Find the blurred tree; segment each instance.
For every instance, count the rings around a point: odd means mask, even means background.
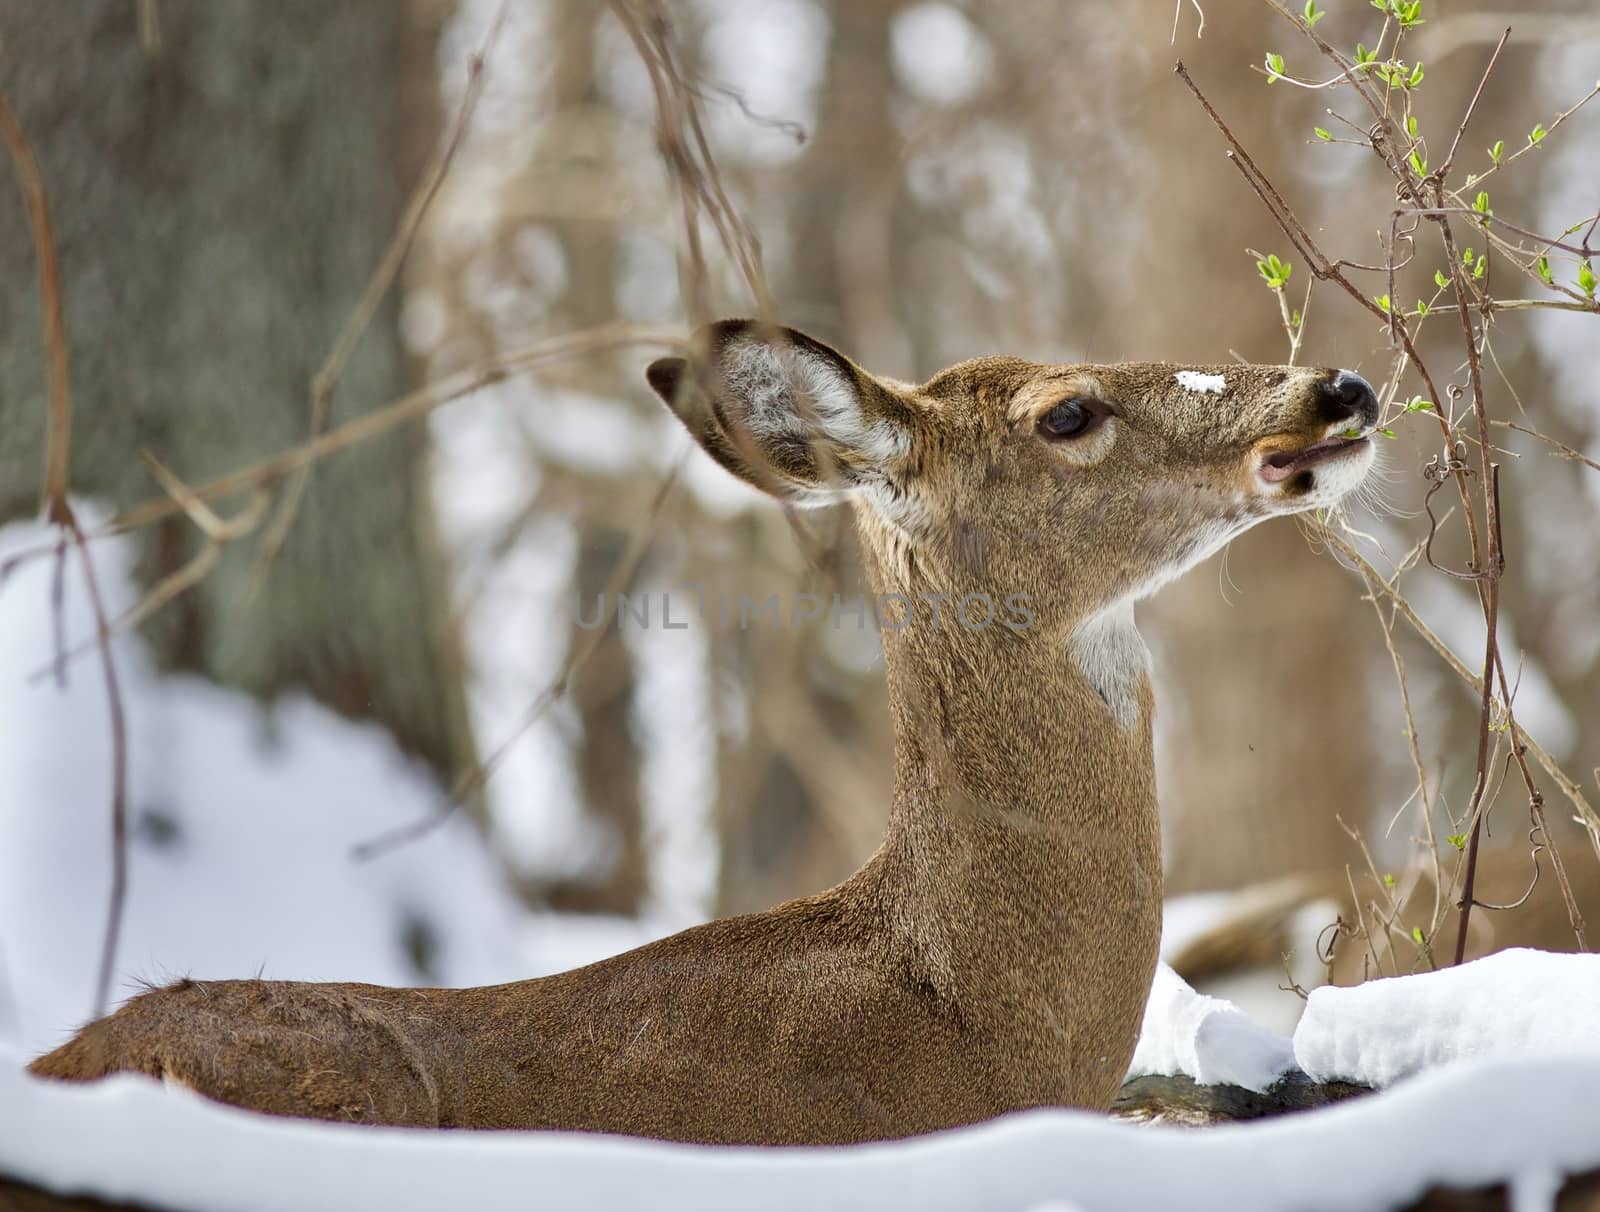
[[[547,882],[541,897],[555,908],[637,915],[649,890],[649,862],[646,854],[640,748],[631,717],[637,682],[635,662],[618,628],[607,627],[569,694],[577,722],[572,741],[582,807],[601,840],[597,858],[572,875]],[[530,170],[592,199],[612,199],[617,189],[617,140],[609,134],[615,120],[596,80],[598,24],[609,14],[603,5],[561,3],[549,9],[550,70],[541,100],[551,114],[536,136]],[[640,515],[628,509],[622,482],[638,479],[633,468],[619,475],[546,463],[541,496],[549,503],[566,497],[575,502],[578,551],[573,590],[588,609],[597,603],[622,558]],[[617,296],[620,230],[605,207],[570,206],[544,220],[542,232],[557,242],[569,271],[564,289],[551,303],[549,318],[564,327],[587,328],[620,320]],[[603,395],[618,375],[617,362],[602,355],[552,368],[541,377],[546,386]],[[574,617],[567,644],[577,646],[583,634]],[[620,587],[625,594],[638,588],[630,582]],[[507,226],[506,236],[514,239],[516,225]]]
[[[59,249],[75,403],[71,489],[123,508],[160,492],[138,456],[146,449],[191,484],[305,439],[309,383],[366,286],[437,130],[432,53],[441,4],[327,5],[308,0],[262,5],[243,0],[179,0],[147,5],[108,0],[46,5],[0,0],[0,57],[5,89],[43,169]],[[142,629],[161,668],[192,671],[263,698],[301,689],[349,717],[377,720],[446,780],[473,763],[457,660],[444,613],[424,463],[426,431],[415,428],[355,447],[316,468],[286,544],[253,596],[255,541],[236,543],[206,580]],[[9,185],[0,196],[0,332],[0,518],[35,512],[46,411],[36,266],[20,191]],[[366,334],[331,403],[335,423],[397,395],[411,376],[387,305]],[[199,548],[194,528],[180,515],[141,532],[137,576],[148,587],[185,564]]]

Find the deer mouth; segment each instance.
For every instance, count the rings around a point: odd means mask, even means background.
[[[1281,482],[1310,467],[1336,459],[1354,450],[1370,446],[1366,436],[1349,437],[1340,435],[1324,439],[1297,451],[1276,451],[1263,456],[1260,467],[1260,476],[1269,483]]]

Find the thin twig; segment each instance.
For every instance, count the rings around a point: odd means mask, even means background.
[[[316,462],[423,417],[441,407],[557,359],[600,350],[644,345],[677,351],[685,349],[682,334],[675,329],[619,324],[580,330],[549,338],[495,359],[481,367],[459,372],[428,384],[311,439],[190,488],[196,500],[208,501],[275,483],[301,467]],[[184,510],[169,494],[130,507],[84,536],[91,541],[132,531]],[[22,550],[0,562],[0,577],[23,563],[50,553],[48,545]]]
[[[70,526],[73,515],[67,498],[71,419],[71,401],[68,346],[64,322],[58,260],[44,183],[37,161],[4,96],[0,94],[0,137],[5,141],[20,178],[32,225],[39,276],[49,383],[49,413],[42,506],[49,523]]]
[[[111,634],[92,559],[84,535],[68,500],[68,481],[71,411],[69,355],[64,322],[58,262],[42,175],[24,135],[4,97],[0,95],[0,138],[4,139],[21,178],[31,218],[38,264],[49,380],[49,416],[44,487],[44,507],[47,520],[69,538],[78,555],[96,624],[110,724],[112,752],[111,790],[112,878],[95,993],[95,1018],[107,1008],[126,901],[127,879],[127,740],[125,711],[111,646]],[[56,650],[58,677],[64,682],[64,645],[60,631],[62,582],[55,586],[57,631]]]
[[[83,533],[74,516],[64,525],[77,551],[94,617],[109,715],[112,751],[111,791],[112,871],[106,922],[97,977],[93,1017],[100,1018],[107,1010],[126,901],[128,877],[127,791],[127,734],[125,710],[111,645],[111,631],[94,567]]]
[[[1404,660],[1394,640],[1391,616],[1386,615],[1378,596],[1378,587],[1367,570],[1363,567],[1360,572],[1368,587],[1370,599],[1377,614],[1387,650],[1395,671],[1406,728],[1409,754],[1417,780],[1428,850],[1433,866],[1435,906],[1430,918],[1430,938],[1439,920],[1444,883],[1438,859],[1438,845],[1433,824],[1433,813],[1415,718],[1411,704]]]
[[[633,42],[649,76],[656,103],[658,148],[679,191],[685,246],[679,263],[690,320],[698,325],[711,318],[698,218],[702,208],[717,232],[720,242],[738,267],[763,319],[770,319],[776,311],[763,266],[759,241],[752,226],[734,207],[725,188],[700,116],[700,88],[679,65],[666,13],[660,4],[643,0],[610,0],[611,8]]]
[[[246,505],[230,518],[221,518],[173,473],[147,452],[141,452],[151,472],[195,524],[203,536],[202,548],[194,557],[156,582],[140,600],[111,622],[111,631],[118,635],[138,626],[178,597],[200,584],[220,562],[225,545],[251,533],[265,515],[271,500],[264,489],[257,489]],[[28,681],[36,681],[53,671],[61,678],[65,665],[95,648],[98,638],[92,637],[65,651],[59,647],[52,663],[30,673]]]
[[[1474,788],[1469,807],[1470,828],[1462,890],[1458,931],[1453,963],[1459,965],[1464,959],[1473,897],[1483,815],[1482,806],[1488,780],[1488,754],[1490,721],[1493,708],[1493,672],[1498,655],[1496,630],[1498,618],[1499,578],[1491,575],[1486,584],[1484,676],[1480,699],[1479,733]],[[1498,511],[1491,511],[1489,524],[1491,551],[1497,548],[1499,525]],[[1498,464],[1488,463],[1488,472],[1492,495],[1498,497]]]
[[[1555,448],[1552,453],[1557,457],[1580,463],[1600,472],[1600,463],[1571,447],[1532,428],[1506,421],[1492,420],[1490,424],[1514,430],[1531,436]]]
[[[1512,32],[1511,28],[1507,27],[1496,44],[1491,54],[1477,86],[1460,120],[1448,151],[1438,170],[1438,175],[1441,180],[1448,176],[1461,140],[1482,96],[1483,91]]]
[[[1350,543],[1341,536],[1330,532],[1324,537],[1328,543],[1370,576],[1369,583],[1391,601],[1397,611],[1413,629],[1475,693],[1481,694],[1483,682],[1420,617],[1407,599],[1386,581],[1378,570]],[[1578,820],[1593,841],[1596,858],[1600,860],[1600,814],[1589,802],[1576,782],[1566,775],[1554,757],[1525,730],[1521,739],[1547,774],[1558,786],[1576,811]]]
[[[1491,212],[1481,212],[1471,206],[1448,206],[1440,204],[1432,206],[1403,208],[1402,213],[1424,217],[1437,218],[1452,215],[1463,215],[1501,227],[1525,238],[1540,242],[1548,248],[1558,250],[1582,257],[1593,256],[1594,249],[1579,245],[1572,245],[1544,236],[1512,223]]]
[[[1540,146],[1531,141],[1509,155],[1494,163],[1482,173],[1474,174],[1467,183],[1469,188],[1481,187],[1482,182],[1509,166],[1524,155]],[[1598,83],[1586,95],[1566,110],[1557,115],[1546,129],[1546,139],[1574,114],[1600,94],[1600,83]]]

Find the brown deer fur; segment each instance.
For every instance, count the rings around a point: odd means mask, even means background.
[[[459,990],[254,981],[182,981],[135,998],[32,1065],[35,1074],[80,1081],[127,1069],[183,1084],[215,1099],[270,1113],[387,1124],[591,1130],[704,1142],[829,1143],[907,1136],[1038,1105],[1108,1107],[1127,1069],[1157,957],[1162,884],[1145,651],[1132,624],[1132,604],[1264,517],[1332,504],[1361,480],[1372,458],[1364,440],[1292,457],[1344,429],[1372,427],[1377,407],[1365,383],[1324,370],[1229,365],[1192,370],[1168,365],[1054,366],[1001,357],[961,363],[918,388],[874,377],[803,334],[730,320],[700,333],[694,358],[656,361],[647,377],[703,447],[732,472],[802,505],[845,499],[856,512],[872,588],[912,607],[886,599],[885,658],[897,739],[896,788],[886,837],[860,871],[833,889],[753,915],[719,920],[573,972],[501,986]],[[1029,625],[967,627],[956,613],[969,594],[987,594],[1005,621],[1007,595],[1026,595]],[[1049,436],[1039,422],[1073,399],[1097,421],[1080,437]]]

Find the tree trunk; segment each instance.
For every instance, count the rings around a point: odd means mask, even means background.
[[[159,41],[141,41],[141,5],[114,0],[51,4],[0,0],[8,97],[42,167],[59,251],[74,396],[71,490],[122,508],[160,493],[138,454],[148,450],[184,481],[195,484],[307,437],[310,383],[376,267],[432,136],[432,41],[438,11],[399,4],[329,5],[309,1],[167,0],[155,9]],[[377,720],[446,779],[471,762],[458,664],[445,618],[423,466],[425,431],[415,428],[359,445],[316,467],[285,547],[257,586],[257,535],[231,546],[213,574],[142,628],[160,667],[196,673],[263,698],[300,689],[349,717]],[[37,268],[20,191],[9,185],[0,195],[0,418],[0,517],[26,516],[37,508],[46,411]],[[334,424],[398,395],[410,376],[389,305],[367,331],[331,402]],[[189,521],[175,517],[139,532],[138,576],[146,587],[184,565],[200,547]]]

